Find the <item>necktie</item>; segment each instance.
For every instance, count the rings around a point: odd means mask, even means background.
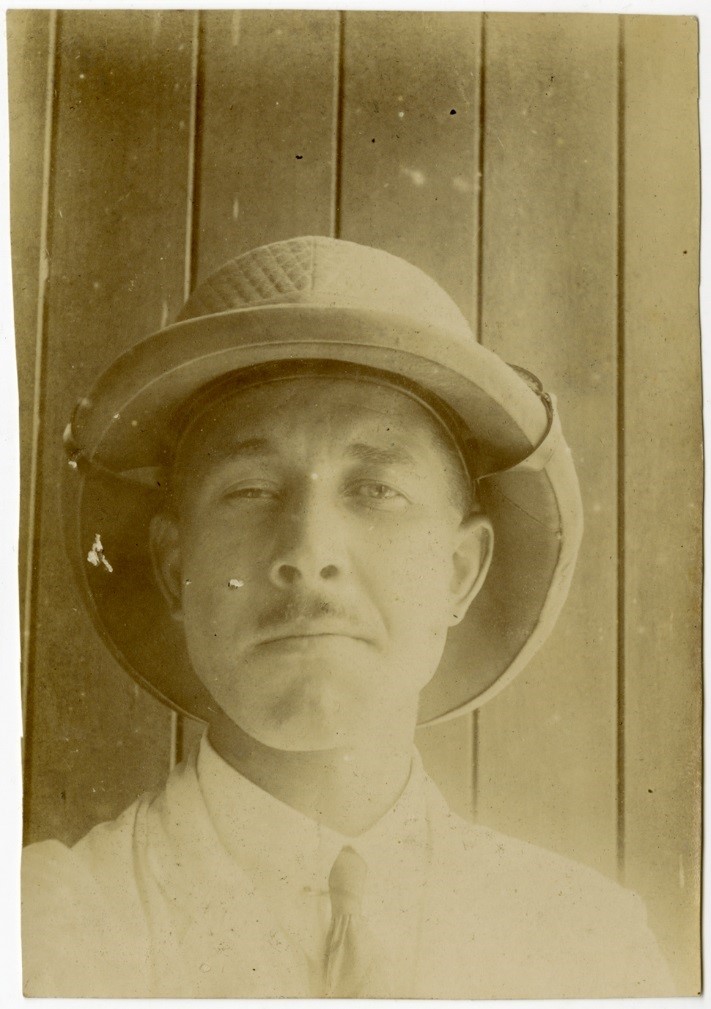
[[[392,997],[392,978],[382,951],[362,916],[362,900],[367,874],[367,865],[353,848],[346,846],[338,855],[330,872],[329,883],[332,917],[327,942],[325,964],[325,997],[340,998],[379,998]]]

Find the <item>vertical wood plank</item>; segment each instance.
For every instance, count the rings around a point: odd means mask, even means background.
[[[701,808],[701,603],[702,443],[698,293],[699,271],[699,207],[697,25],[693,18],[636,17],[623,19],[625,152],[624,231],[624,618],[624,846],[627,883],[645,896],[652,921],[684,995],[696,995],[700,989],[699,947]]]
[[[114,816],[142,790],[160,782],[167,771],[170,736],[168,711],[133,684],[101,646],[76,592],[62,542],[58,493],[63,456],[61,436],[73,405],[115,356],[165,321],[182,302],[185,240],[188,118],[190,107],[190,15],[171,12],[71,12],[60,15],[55,134],[55,155],[45,361],[42,380],[41,498],[38,502],[36,592],[27,723],[26,840],[52,836],[72,842],[98,820]]]
[[[55,60],[56,13],[37,11],[9,11],[7,17],[10,153],[11,223],[13,294],[19,395],[20,447],[20,493],[19,580],[24,659],[27,655],[29,624],[24,615],[31,607],[30,592],[32,581],[26,574],[32,565],[33,535],[33,506],[37,477],[37,446],[38,424],[35,377],[41,373],[43,345],[43,309],[48,207],[50,183],[53,92]],[[27,692],[27,668],[23,662],[23,703]]]
[[[302,234],[329,234],[332,226],[335,178],[334,141],[337,109],[339,17],[335,12],[301,11],[204,11],[202,17],[196,177],[194,271],[198,282],[226,261],[253,247]],[[183,729],[188,747],[202,731],[202,725],[186,719]]]
[[[478,130],[481,15],[473,14],[351,12],[345,15],[340,210],[340,237],[384,248],[411,261],[436,278],[448,290],[471,321],[475,322],[478,179]],[[438,782],[453,808],[467,817],[473,814],[473,721],[470,715],[418,732],[418,744],[428,770]]]
[[[614,16],[488,15],[486,19],[486,64],[482,290],[482,341],[506,360],[529,368],[556,394],[564,428],[577,465],[585,510],[586,531],[571,595],[550,641],[515,683],[481,710],[478,812],[482,821],[614,873],[616,825],[616,382],[617,28]]]
[[[479,60],[481,21],[479,14],[441,14],[429,12],[351,12],[345,16],[343,86],[341,238],[380,246],[415,263],[441,283],[471,321],[475,302],[478,168]]]
[[[201,122],[196,258],[198,279],[208,275],[228,260],[256,246],[304,234],[330,234],[334,178],[334,141],[337,76],[338,14],[326,11],[268,11],[203,11],[203,50]]]

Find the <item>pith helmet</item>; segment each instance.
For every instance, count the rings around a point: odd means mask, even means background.
[[[574,466],[560,426],[554,400],[533,376],[507,364],[477,342],[454,302],[436,282],[411,264],[380,250],[326,237],[302,237],[261,247],[228,262],[194,291],[177,320],[119,356],[78,404],[64,434],[68,458],[64,491],[64,525],[69,553],[90,614],[109,649],[133,677],[176,709],[208,721],[216,705],[191,668],[181,629],[170,617],[152,573],[148,541],[149,520],[162,504],[176,427],[186,403],[212,383],[241,372],[257,381],[260,375],[316,361],[357,374],[388,377],[432,404],[457,426],[475,463],[480,500],[495,529],[494,557],[486,582],[461,624],[450,632],[441,667],[421,696],[420,722],[425,725],[478,707],[513,679],[549,635],[568,592],[582,531],[582,509]]]

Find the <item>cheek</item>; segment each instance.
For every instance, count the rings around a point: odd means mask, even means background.
[[[182,589],[183,608],[186,620],[186,631],[215,642],[234,632],[236,622],[255,602],[255,590],[261,579],[260,572],[264,566],[258,559],[264,555],[254,537],[237,534],[234,529],[204,528],[194,533],[183,546]]]
[[[449,538],[444,531],[429,527],[399,528],[391,530],[389,535],[370,536],[367,542],[367,562],[363,567],[367,579],[373,584],[377,581],[381,600],[387,604],[394,621],[404,625],[405,634],[440,627],[448,618],[450,580],[452,576],[452,551]]]
[[[183,570],[184,580],[204,585],[227,586],[231,580],[245,581],[247,572],[252,572],[258,559],[265,556],[264,536],[256,536],[252,530],[241,529],[232,523],[194,523],[190,534],[181,538],[183,545]]]

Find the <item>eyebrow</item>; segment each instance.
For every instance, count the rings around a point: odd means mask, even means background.
[[[277,449],[273,443],[269,439],[262,437],[251,438],[230,442],[220,447],[219,457],[222,459],[236,456],[246,456],[273,455],[277,454]]]
[[[379,447],[359,442],[347,446],[346,455],[359,461],[380,465],[405,465],[413,467],[416,465],[416,460],[404,447],[394,446],[386,448]]]
[[[278,451],[272,440],[265,437],[254,437],[235,441],[228,439],[224,442],[212,447],[198,465],[210,468],[214,466],[222,467],[235,460],[255,458],[267,458],[276,456]],[[186,455],[179,451],[173,465],[174,471],[178,476],[178,483],[182,478],[185,471],[193,471],[194,467],[189,465],[190,454]]]
[[[348,458],[373,465],[402,465],[414,468],[417,464],[415,457],[404,447],[396,445],[382,447],[362,442],[354,442],[345,447],[345,454]],[[279,456],[279,447],[272,439],[265,437],[254,437],[247,439],[232,441],[220,446],[215,455],[215,462],[225,463],[231,460],[243,458],[274,457]]]

